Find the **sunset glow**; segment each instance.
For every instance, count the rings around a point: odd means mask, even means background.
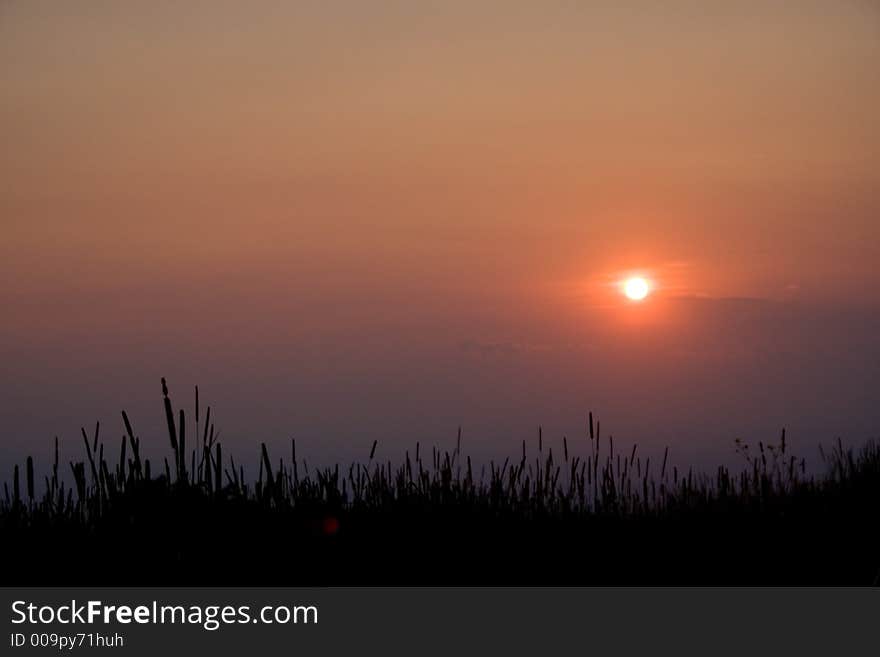
[[[327,462],[356,460],[375,439],[391,459],[415,443],[445,445],[457,426],[488,461],[519,449],[522,431],[546,422],[548,435],[576,435],[588,411],[601,412],[617,436],[660,454],[668,442],[680,458],[732,459],[734,437],[767,438],[785,423],[805,446],[836,435],[860,437],[878,434],[880,339],[880,16],[876,3],[821,0],[706,3],[697,0],[604,2],[247,2],[175,3],[157,2],[0,2],[0,308],[2,475],[59,435],[79,442],[81,422],[117,420],[123,406],[145,435],[165,436],[165,415],[154,419],[158,378],[173,380],[178,400],[196,383],[221,413],[225,451],[248,454],[265,439],[270,453],[288,453],[295,432],[299,449]]]

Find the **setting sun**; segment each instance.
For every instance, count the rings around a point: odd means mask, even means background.
[[[650,285],[646,279],[641,277],[632,277],[623,282],[623,291],[626,297],[633,301],[640,301],[646,298],[651,290]]]

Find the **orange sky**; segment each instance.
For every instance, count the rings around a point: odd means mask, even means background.
[[[729,297],[872,314],[880,297],[880,42],[880,9],[871,1],[738,2],[202,2],[86,2],[11,1],[0,5],[0,298],[4,305],[3,348],[21,375],[51,381],[45,354],[89,353],[94,366],[152,377],[147,361],[169,346],[202,356],[179,366],[188,385],[207,361],[234,368],[257,344],[268,350],[320,343],[337,355],[390,341],[402,349],[399,373],[436,364],[454,345],[513,346],[547,376],[563,371],[541,349],[595,342],[598,325],[608,331],[605,354],[631,348],[627,331],[640,331],[639,348],[671,330],[680,344],[702,323],[676,307],[677,296],[722,302]],[[631,268],[650,271],[659,293],[636,314],[605,292],[608,281]],[[301,346],[327,398],[353,394],[312,349]],[[33,418],[10,413],[4,419],[22,428]],[[553,414],[553,404],[535,404],[534,416]],[[66,370],[73,381],[83,365],[72,360]],[[663,371],[658,355],[647,354],[647,365]]]

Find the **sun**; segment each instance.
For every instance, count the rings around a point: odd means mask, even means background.
[[[624,295],[629,299],[633,301],[641,301],[645,299],[651,291],[651,287],[648,281],[642,277],[632,277],[624,280],[622,287]]]

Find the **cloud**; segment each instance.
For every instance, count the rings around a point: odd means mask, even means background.
[[[534,344],[506,341],[490,341],[464,340],[459,345],[462,351],[466,353],[479,355],[481,357],[487,358],[508,357],[524,353],[532,352],[547,351],[551,349],[550,345],[542,344]]]

